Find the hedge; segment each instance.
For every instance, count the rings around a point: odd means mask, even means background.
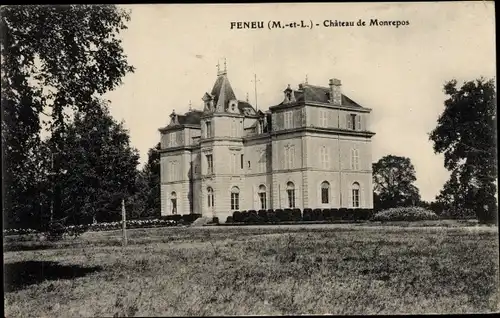
[[[373,209],[353,208],[315,208],[317,209],[306,208],[302,211],[298,208],[286,208],[284,209],[251,210],[245,211],[234,211],[232,216],[231,221],[237,223],[243,222],[248,223],[273,223],[295,221],[295,222],[304,221],[333,221],[344,220],[348,221],[369,220],[373,217]]]
[[[277,209],[273,212],[275,212],[276,218],[280,221],[285,221],[284,211],[281,209]]]
[[[373,220],[378,221],[410,221],[431,220],[435,220],[439,219],[436,213],[421,207],[400,207],[398,208],[393,208],[385,210],[379,212],[374,215]]]
[[[267,220],[267,211],[265,210],[259,210],[258,213],[259,218],[263,221],[266,222]]]
[[[342,214],[341,216],[340,212],[338,208],[332,208],[331,210],[330,208],[331,220],[341,220],[342,218]]]
[[[302,219],[304,221],[312,221],[313,219],[313,215],[312,215],[313,213],[311,208],[306,208],[303,210],[303,214]]]
[[[292,220],[295,221],[301,221],[302,219],[302,214],[300,209],[296,208],[292,210]]]
[[[234,213],[233,211],[233,215],[232,218],[234,222],[241,222],[243,221],[243,217],[240,211],[235,211]]]

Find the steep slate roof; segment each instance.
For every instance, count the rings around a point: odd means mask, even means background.
[[[250,114],[255,115],[257,114],[257,112],[253,106],[247,102],[243,101],[238,101],[238,108],[240,112],[240,113],[245,114],[245,109],[249,110]]]
[[[311,102],[329,103],[329,99],[330,87],[324,87],[307,84],[302,84],[302,90],[294,90],[293,92],[295,97],[298,102],[310,101]],[[342,94],[342,100],[341,102],[343,106],[359,107],[363,107],[358,104],[348,97]]]
[[[183,115],[178,115],[178,118],[179,124],[183,125],[187,124],[194,125],[200,125],[201,120],[200,119],[200,118],[203,113],[202,111],[196,110],[192,110]]]
[[[211,94],[214,98],[214,105],[217,109],[220,105],[224,111],[228,106],[229,101],[236,99],[234,92],[225,73],[219,75],[212,89]]]

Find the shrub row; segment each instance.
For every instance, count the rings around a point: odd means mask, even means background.
[[[233,212],[233,215],[228,217],[225,223],[274,223],[294,221],[323,221],[346,220],[350,220],[354,221],[359,220],[369,220],[373,215],[373,209],[349,209],[345,208],[319,209],[314,209],[306,208],[302,211],[297,208],[293,209],[277,209],[259,210],[237,211]]]
[[[162,216],[160,219],[171,221],[180,222],[189,224],[193,222],[202,216],[201,214],[186,214],[182,215],[178,214],[174,214],[176,215],[172,215]]]
[[[374,221],[416,221],[431,220],[435,220],[440,219],[438,215],[432,211],[421,207],[400,207],[398,208],[393,208],[381,211],[376,213],[373,218]]]
[[[110,222],[81,225],[76,225],[64,226],[60,225],[55,229],[52,230],[60,234],[87,231],[98,231],[117,230],[122,228],[122,221],[118,222]],[[126,227],[129,229],[133,228],[156,227],[173,226],[182,222],[167,217],[166,218],[147,220],[132,220],[126,221]],[[12,235],[19,235],[30,234],[40,232],[33,229],[7,229],[3,231],[3,236]],[[186,217],[182,223],[186,223],[199,217],[194,216],[192,217]]]

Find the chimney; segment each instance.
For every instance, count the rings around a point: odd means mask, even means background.
[[[338,79],[331,79],[329,80],[330,92],[330,103],[334,105],[340,106],[341,104],[341,81]]]

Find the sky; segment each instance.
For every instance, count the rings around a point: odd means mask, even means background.
[[[388,154],[409,157],[415,167],[418,187],[423,200],[433,200],[450,175],[443,166],[443,155],[435,155],[427,134],[435,127],[446,97],[443,92],[444,83],[454,78],[460,83],[481,77],[492,78],[496,73],[494,2],[388,3],[352,3],[234,4],[230,5],[200,4],[158,4],[121,6],[132,14],[127,29],[121,33],[125,53],[136,71],[125,76],[121,86],[105,96],[111,101],[111,113],[118,120],[123,120],[131,136],[131,142],[141,153],[141,166],[147,159],[147,152],[161,139],[158,129],[169,124],[171,111],[182,114],[188,111],[190,103],[194,109],[202,109],[202,95],[211,90],[216,78],[218,61],[222,66],[226,58],[228,77],[238,99],[245,100],[248,93],[250,103],[255,104],[254,73],[257,77],[257,108],[266,109],[283,101],[283,91],[289,83],[294,89],[308,77],[308,84],[326,86],[330,78],[341,79],[343,93],[363,106],[372,109],[370,130],[376,133],[372,140],[372,158],[374,162]],[[297,22],[302,20],[309,25],[312,20],[313,28],[298,28],[268,29],[268,21]],[[324,20],[355,21],[366,21],[368,26],[343,27],[323,27]],[[265,29],[231,29],[231,22],[263,21]],[[407,26],[370,26],[370,19],[389,21],[409,21]]]

